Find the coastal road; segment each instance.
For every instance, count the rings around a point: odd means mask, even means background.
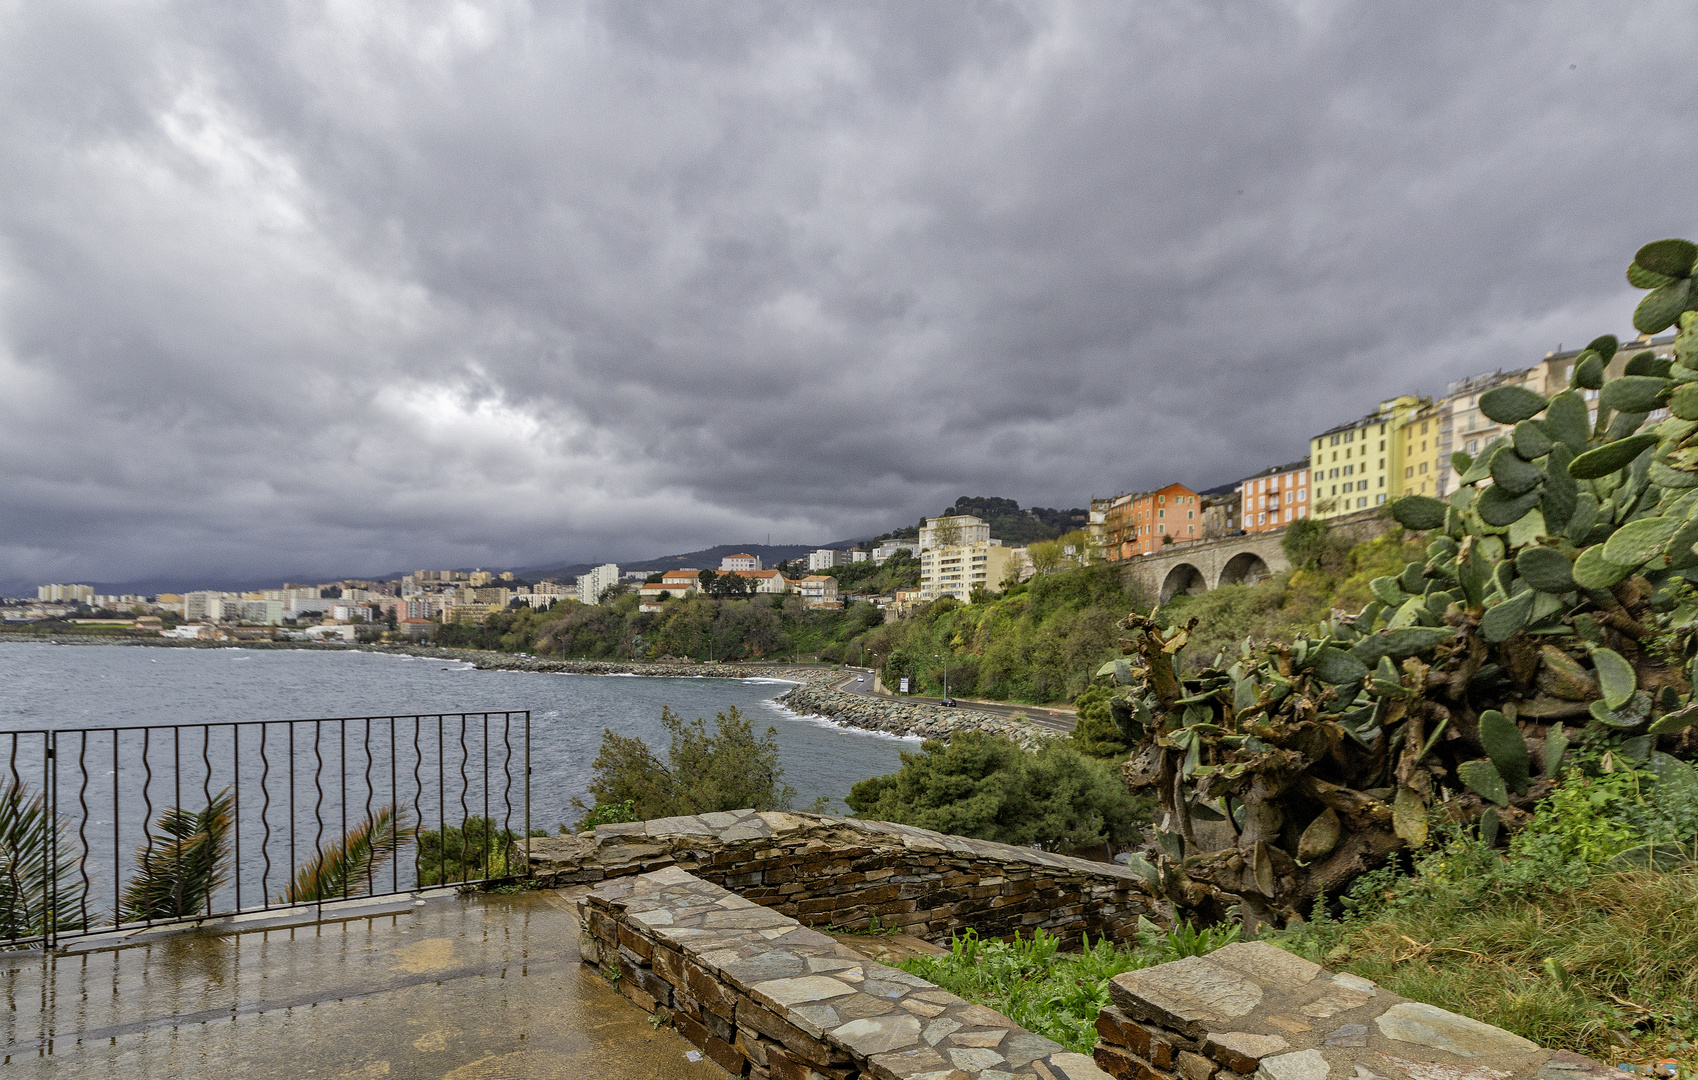
[[[1059,731],[1071,731],[1076,721],[1076,715],[1072,710],[1056,709],[1039,706],[1024,706],[956,699],[963,708],[1001,717],[1023,716],[1034,722]],[[874,674],[872,669],[852,669],[844,680],[833,684],[834,688],[849,694],[936,705],[940,699],[910,695],[877,694],[874,690]]]

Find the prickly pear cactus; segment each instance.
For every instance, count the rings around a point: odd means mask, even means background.
[[[1627,749],[1661,768],[1681,768],[1698,739],[1691,664],[1698,617],[1698,347],[1698,246],[1666,239],[1642,247],[1627,274],[1631,283],[1651,291],[1634,313],[1635,327],[1648,334],[1679,325],[1673,361],[1639,350],[1608,376],[1620,345],[1613,336],[1595,339],[1576,361],[1569,386],[1547,397],[1515,385],[1482,394],[1481,411],[1513,430],[1475,456],[1452,455],[1463,485],[1447,499],[1406,496],[1388,507],[1401,526],[1427,534],[1426,561],[1371,583],[1375,599],[1353,618],[1336,618],[1313,636],[1256,650],[1185,677],[1176,660],[1195,624],[1169,629],[1136,614],[1122,622],[1126,657],[1101,669],[1124,688],[1114,700],[1115,719],[1136,749],[1122,771],[1134,789],[1154,789],[1161,802],[1160,848],[1140,863],[1153,886],[1181,907],[1218,918],[1235,905],[1246,922],[1283,921],[1405,848],[1424,844],[1434,808],[1453,820],[1514,828],[1557,782],[1570,737],[1586,726],[1632,740]]]

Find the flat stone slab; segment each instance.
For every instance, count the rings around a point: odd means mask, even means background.
[[[763,1037],[778,1038],[796,1054],[809,1047],[863,1063],[863,1075],[888,1080],[1016,1080],[1111,1080],[1092,1060],[1022,1028],[995,1010],[967,1002],[914,975],[877,963],[831,938],[674,867],[604,883],[579,904],[587,925],[610,916],[619,924],[616,963],[627,964],[626,934],[639,927],[658,972],[665,957],[680,953],[685,969],[694,964],[718,985],[758,1006],[763,1015],[750,1018]],[[784,1023],[812,1044],[796,1046],[769,1026]],[[744,1027],[745,1003],[735,1006],[736,1024]],[[774,817],[798,819],[803,815],[759,815],[763,823]],[[691,1019],[679,1023],[688,1034]],[[633,975],[649,978],[646,967]]]
[[[782,813],[743,810],[599,826],[576,836],[540,837],[530,840],[530,860],[538,874],[554,874],[590,865],[614,868],[722,847],[752,844],[765,840],[815,840],[837,847],[861,846],[941,853],[1072,872],[1141,886],[1142,877],[1128,867],[1038,851],[1033,849],[948,835],[910,826],[797,812]]]
[[[1115,976],[1109,993],[1118,1012],[1106,1009],[1098,1025],[1108,1061],[1124,1061],[1119,1052],[1131,1054],[1143,1080],[1179,1074],[1189,1080],[1223,1080],[1248,1073],[1261,1080],[1603,1080],[1609,1069],[1577,1055],[1558,1055],[1512,1033],[1431,1005],[1405,999],[1358,975],[1328,973],[1324,968],[1263,942],[1236,943],[1209,954]],[[1155,1027],[1149,1030],[1128,1024],[1127,1016]],[[1200,1065],[1190,1048],[1200,1048],[1208,1062]]]

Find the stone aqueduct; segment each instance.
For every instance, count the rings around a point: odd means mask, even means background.
[[[1198,594],[1224,585],[1251,584],[1291,568],[1282,546],[1286,528],[1259,533],[1238,535],[1171,546],[1157,553],[1132,559],[1126,566],[1127,579],[1164,604],[1179,594]],[[1334,533],[1342,533],[1355,542],[1365,542],[1396,526],[1376,509],[1338,518],[1328,523]]]
[[[1236,536],[1172,546],[1161,552],[1132,559],[1125,569],[1128,579],[1164,603],[1181,594],[1196,594],[1230,584],[1251,584],[1290,567],[1281,545],[1283,530]]]

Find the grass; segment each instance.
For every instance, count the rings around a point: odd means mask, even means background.
[[[1202,955],[1238,939],[1238,928],[1193,931],[1188,927],[1165,933],[1143,919],[1136,946],[1118,948],[1106,940],[1084,940],[1078,952],[1060,952],[1061,939],[1038,928],[1030,939],[1017,934],[1013,942],[983,939],[971,930],[953,937],[948,953],[910,957],[898,966],[968,1000],[997,1010],[1026,1029],[1050,1038],[1074,1051],[1089,1054],[1096,1040],[1095,1021],[1100,1010],[1109,1004],[1107,985],[1112,976],[1187,956]]]
[[[1605,1061],[1646,1063],[1669,1058],[1680,1060],[1688,1077],[1698,1070],[1698,869],[1671,871],[1623,871],[1601,874],[1582,886],[1483,899],[1478,891],[1428,877],[1393,888],[1384,907],[1373,914],[1291,928],[1276,942],[1318,961],[1370,978],[1394,992],[1510,1030],[1544,1046],[1575,1051]]]

